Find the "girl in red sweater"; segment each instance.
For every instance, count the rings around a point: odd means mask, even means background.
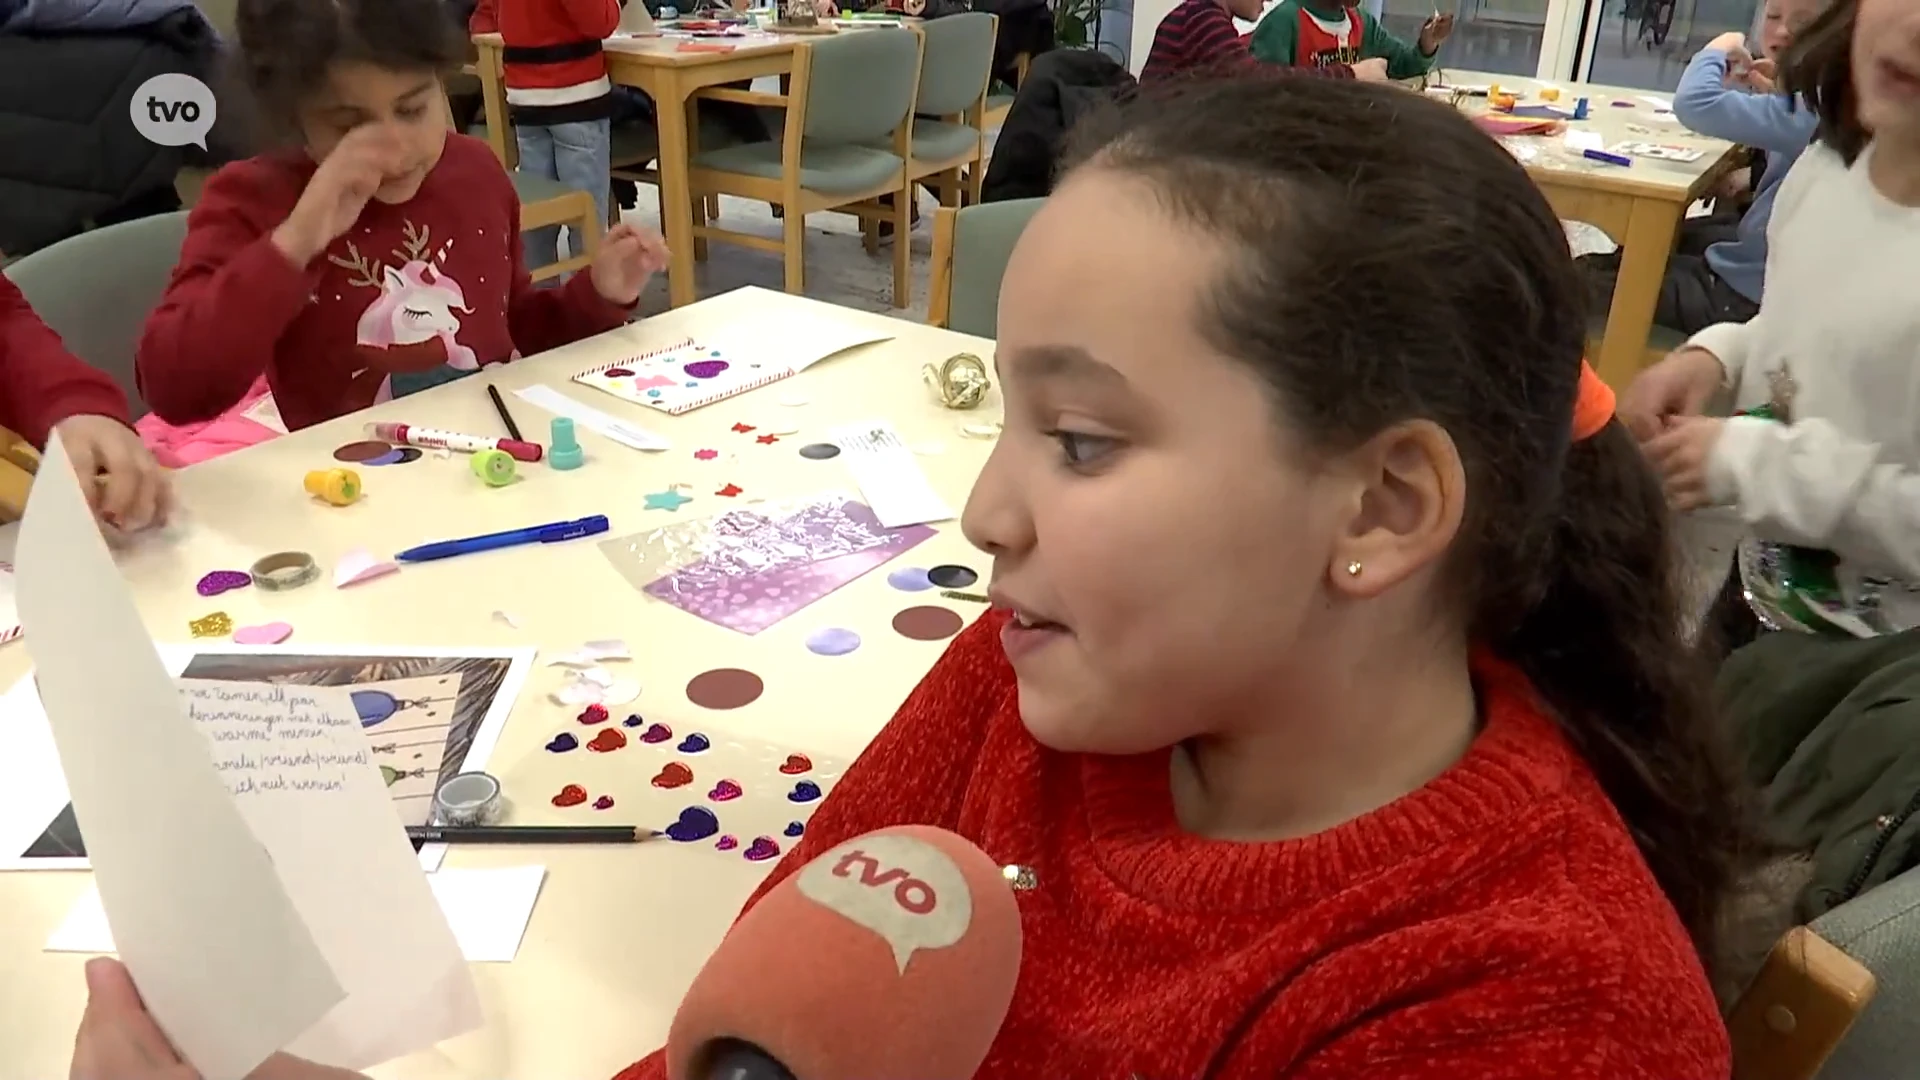
[[[162,420],[177,424],[208,420],[236,404],[264,371],[288,427],[301,428],[527,353],[549,349],[623,324],[648,278],[666,264],[660,238],[624,225],[610,229],[590,270],[556,289],[534,289],[522,261],[518,199],[508,175],[482,141],[450,133],[440,73],[458,65],[467,48],[441,0],[241,0],[237,13],[239,67],[266,123],[293,145],[228,166],[209,180],[195,209],[174,278],[147,326],[137,355],[142,394]]]
[[[1006,427],[966,506],[964,530],[992,559],[995,612],[963,632],[822,806],[769,885],[845,839],[893,823],[927,823],[955,830],[1014,868],[1025,958],[1011,1011],[979,1076],[993,1080],[1726,1080],[1728,1043],[1701,962],[1742,836],[1670,578],[1668,519],[1658,485],[1611,411],[1611,394],[1582,365],[1585,288],[1549,205],[1506,151],[1444,105],[1352,80],[1224,80],[1133,106],[1070,173],[1023,234],[1004,278],[998,348]],[[111,1070],[135,1043],[164,1062],[118,968],[100,961],[81,1049],[114,1080],[165,1074]],[[621,1073],[622,1080],[664,1078],[658,1054]],[[264,1076],[326,1077],[279,1058]]]

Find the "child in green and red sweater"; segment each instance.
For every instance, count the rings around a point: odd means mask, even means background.
[[[1410,45],[1389,34],[1373,15],[1354,5],[1318,0],[1283,0],[1262,18],[1251,35],[1251,50],[1256,59],[1273,64],[1314,67],[1355,64],[1372,59],[1386,60],[1386,78],[1395,80],[1419,77],[1429,71],[1439,48],[1451,34],[1455,16],[1437,13],[1424,24],[1416,43]]]
[[[1731,1052],[1701,961],[1744,840],[1683,630],[1662,492],[1595,376],[1583,369],[1585,284],[1548,202],[1506,151],[1445,104],[1348,78],[1198,79],[1182,93],[1141,96],[1033,216],[1005,271],[996,354],[1006,422],[965,508],[966,537],[992,560],[993,612],[962,633],[826,799],[768,884],[863,831],[908,822],[952,829],[1021,874],[1022,965],[1010,1011],[977,1075],[988,1080],[1726,1080]],[[163,1080],[169,1054],[118,967],[95,960],[72,1080]],[[610,954],[591,979],[625,981],[661,1001],[659,973]],[[258,1080],[341,1080],[340,1074],[281,1059]],[[592,1049],[598,1057],[647,1051],[616,1025]],[[622,1080],[662,1080],[658,1053],[622,1072]],[[1520,302],[1492,308],[1471,298],[1518,289]],[[766,972],[805,996],[806,972]],[[627,904],[632,919],[673,918]]]

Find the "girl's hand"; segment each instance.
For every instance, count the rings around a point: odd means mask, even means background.
[[[1617,402],[1617,415],[1643,445],[1667,430],[1669,418],[1698,416],[1726,376],[1721,363],[1711,352],[1695,347],[1683,347],[1638,375]]]
[[[294,265],[304,267],[355,224],[364,207],[386,180],[406,171],[406,150],[397,136],[383,124],[367,124],[350,131],[319,165],[287,220],[273,234],[273,241]]]
[[[125,967],[116,960],[95,957],[85,967],[89,997],[76,1037],[69,1080],[200,1080],[194,1070],[184,1064],[146,1010]]]
[[[1376,57],[1357,61],[1349,65],[1356,80],[1367,82],[1388,82],[1387,61],[1383,58]]]
[[[669,253],[664,240],[659,234],[623,223],[615,226],[607,232],[589,270],[590,278],[599,296],[616,306],[631,307],[638,302],[640,293],[653,275],[668,268]]]
[[[1423,25],[1418,38],[1418,46],[1421,53],[1431,57],[1450,36],[1454,28],[1455,16],[1450,13],[1435,13]]]
[[[813,5],[817,18],[831,18],[840,14],[835,0],[813,0]]]
[[[94,415],[77,415],[57,423],[54,428],[73,463],[96,516],[114,528],[130,532],[165,524],[172,505],[171,485],[165,473],[134,431],[112,418]]]
[[[1770,59],[1761,58],[1751,61],[1745,77],[1744,84],[1751,91],[1763,94],[1770,94],[1776,92],[1777,68],[1776,62]]]
[[[1678,513],[1710,505],[1706,465],[1725,425],[1722,419],[1688,415],[1668,420],[1662,433],[1645,443],[1643,450],[1661,477],[1669,506]]]

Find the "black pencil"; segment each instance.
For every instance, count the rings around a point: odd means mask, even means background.
[[[509,437],[515,440],[524,441],[522,434],[513,418],[496,386],[492,384],[487,384],[487,392],[495,409],[503,423]]]
[[[653,830],[634,826],[433,826],[406,827],[408,838],[416,843],[512,843],[535,844],[621,843],[636,843],[656,838],[661,834]]]

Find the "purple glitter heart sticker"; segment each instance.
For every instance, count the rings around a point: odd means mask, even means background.
[[[664,831],[670,839],[680,842],[694,842],[714,836],[718,833],[719,826],[717,818],[711,811],[699,806],[691,806],[682,810],[677,820]]]
[[[739,841],[733,835],[722,835],[715,844],[716,850],[727,851],[733,850],[738,847]]]
[[[709,379],[717,376],[729,368],[729,363],[722,360],[703,360],[689,363],[685,365],[684,370],[690,376],[697,379]]]
[[[743,853],[743,857],[750,861],[765,861],[778,857],[781,851],[780,846],[770,837],[762,836],[756,838]]]
[[[666,742],[673,737],[672,731],[668,726],[658,723],[653,723],[644,731],[640,737],[643,742],[651,744]]]
[[[206,574],[197,582],[196,591],[200,596],[210,598],[226,592],[245,587],[251,584],[251,576],[246,572],[230,570],[216,570]]]
[[[562,753],[574,750],[579,746],[578,740],[570,733],[563,732],[555,737],[545,745],[545,749],[554,753]]]

